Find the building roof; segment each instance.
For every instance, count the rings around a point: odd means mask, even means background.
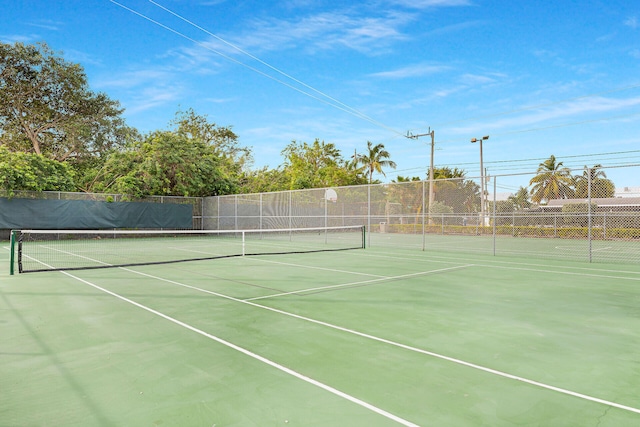
[[[592,198],[590,202],[602,208],[611,207],[640,207],[640,197],[616,197],[614,198]],[[567,204],[584,204],[588,203],[588,199],[582,198],[580,199],[558,199],[550,200],[547,205],[540,206],[543,208],[561,208]]]

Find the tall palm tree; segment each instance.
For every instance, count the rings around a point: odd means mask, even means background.
[[[532,205],[529,201],[529,192],[526,188],[521,186],[516,193],[508,197],[508,201],[511,202],[516,210],[522,210],[530,207]]]
[[[384,149],[384,145],[380,143],[374,146],[370,141],[367,141],[367,153],[363,155],[359,155],[359,163],[365,166],[368,172],[369,178],[369,183],[372,183],[372,177],[374,172],[382,173],[385,177],[386,175],[383,170],[383,167],[387,167],[396,168],[396,163],[390,160],[389,161],[390,156],[389,152]]]
[[[570,171],[568,167],[563,167],[563,162],[557,162],[555,156],[551,155],[549,159],[540,164],[537,170],[537,175],[531,179],[529,185],[533,185],[530,191],[531,197],[531,201],[537,203],[554,199],[564,199],[573,197],[575,193],[573,187],[575,183]]]
[[[613,197],[615,192],[615,186],[611,180],[607,179],[606,173],[601,170],[602,166],[601,164],[597,164],[590,168],[586,166],[584,168],[583,174],[575,177],[576,189],[576,197],[581,198],[585,198],[589,197],[589,183],[591,183],[591,198],[602,198]]]

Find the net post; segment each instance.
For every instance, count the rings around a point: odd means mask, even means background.
[[[14,269],[15,257],[15,245],[17,230],[11,230],[10,239],[10,275],[14,275],[15,271]]]
[[[362,248],[365,249],[366,247],[366,227],[364,224],[362,227]]]

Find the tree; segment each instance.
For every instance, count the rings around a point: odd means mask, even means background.
[[[601,164],[595,164],[592,168],[584,167],[583,175],[578,175],[574,177],[576,188],[575,196],[578,198],[589,198],[589,182],[590,182],[591,191],[590,196],[593,198],[604,198],[613,197],[615,193],[615,186],[613,182],[606,177],[606,173],[601,170],[602,166]]]
[[[282,168],[272,169],[268,169],[268,167],[264,167],[260,169],[245,172],[242,177],[239,189],[240,193],[248,194],[283,191],[289,189],[289,178]]]
[[[103,153],[111,148],[124,145],[125,139],[133,130],[127,127],[121,117],[122,110],[118,102],[110,99],[105,94],[90,92],[83,68],[78,64],[68,62],[53,52],[46,44],[28,45],[19,42],[12,44],[0,43],[0,143],[13,151],[31,152],[44,155],[52,159],[64,161]]]
[[[209,120],[206,115],[199,115],[192,108],[185,111],[178,111],[172,124],[175,125],[175,131],[180,134],[191,139],[197,139],[209,146],[212,152],[220,160],[220,167],[224,169],[225,173],[232,175],[240,175],[244,169],[252,163],[252,154],[249,148],[240,146],[238,142],[238,136],[232,131],[231,127],[225,127],[219,126]]]
[[[284,171],[289,178],[289,190],[299,189],[330,187],[352,185],[363,183],[359,171],[348,167],[340,152],[333,143],[327,143],[317,139],[311,144],[304,142],[300,143],[293,141],[281,152],[285,158]]]
[[[529,183],[532,187],[530,191],[532,202],[538,203],[554,199],[565,199],[573,197],[575,193],[573,188],[574,180],[569,169],[563,166],[563,162],[557,162],[555,156],[551,155],[549,159],[540,164],[537,170],[537,175],[532,178]]]
[[[52,160],[40,155],[30,153],[14,152],[10,152],[6,147],[0,146],[0,189],[11,197],[15,191],[25,190],[28,191],[73,191],[75,188],[73,178],[73,170],[66,164]]]
[[[384,149],[384,145],[380,143],[374,146],[370,141],[367,141],[367,153],[359,156],[359,164],[364,165],[368,173],[370,185],[373,182],[372,177],[374,172],[382,173],[385,177],[386,175],[383,170],[384,167],[396,168],[396,162],[389,160],[391,154]]]
[[[471,180],[465,179],[466,175],[466,171],[456,168],[442,167],[434,169],[434,200],[445,204],[453,208],[455,212],[473,213],[480,204],[480,186]]]
[[[508,200],[513,206],[514,210],[523,210],[530,207],[531,203],[529,200],[529,192],[526,188],[521,186],[515,194],[508,196]]]
[[[392,180],[394,185],[389,186],[389,200],[398,203],[402,206],[402,213],[420,214],[422,212],[423,198],[423,189],[424,185],[419,177],[408,177],[398,176],[396,180]]]
[[[220,166],[221,161],[212,148],[198,138],[190,138],[184,134],[173,131],[156,131],[147,136],[144,140],[133,144],[128,150],[112,153],[94,178],[94,188],[98,191],[108,191],[125,194],[135,197],[151,195],[205,196],[231,194],[236,191],[236,178],[226,174]]]

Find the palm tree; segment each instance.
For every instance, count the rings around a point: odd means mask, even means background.
[[[555,156],[551,155],[549,159],[540,164],[537,170],[537,175],[531,179],[529,185],[533,185],[530,191],[531,197],[531,201],[537,203],[554,199],[564,199],[573,197],[575,192],[572,187],[575,183],[570,170],[563,166],[563,162],[557,162]]]
[[[508,201],[512,203],[514,208],[517,210],[522,210],[530,207],[532,205],[529,201],[529,192],[526,188],[521,186],[516,193],[508,197]]]
[[[396,163],[387,159],[391,158],[389,152],[384,149],[384,145],[380,143],[374,146],[370,141],[367,141],[367,154],[359,155],[359,163],[365,166],[368,172],[369,178],[369,183],[372,183],[372,176],[374,172],[382,173],[385,177],[386,175],[382,168],[387,167],[396,168]]]
[[[613,197],[615,192],[615,186],[611,180],[607,179],[605,171],[600,170],[603,166],[600,164],[596,164],[592,168],[584,167],[583,175],[579,175],[574,178],[576,185],[576,197],[581,198],[589,198],[589,182],[591,183],[590,187],[590,196],[593,198],[602,198]]]

